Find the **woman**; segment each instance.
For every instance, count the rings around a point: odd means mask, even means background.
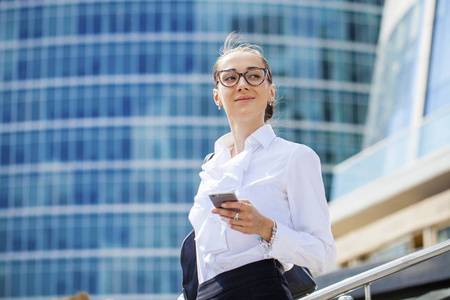
[[[215,83],[214,100],[219,109],[225,109],[231,131],[216,141],[213,157],[203,165],[199,190],[189,216],[196,233],[197,266],[199,285],[197,299],[292,299],[287,283],[282,275],[283,271],[291,268],[294,264],[306,267],[313,271],[321,271],[334,263],[336,252],[330,228],[329,218],[318,156],[307,146],[287,141],[276,136],[271,126],[265,123],[272,117],[275,93],[270,67],[257,46],[240,43],[238,35],[232,34],[227,37],[222,54],[218,59],[213,70]],[[214,207],[208,195],[213,192],[234,192],[240,200],[236,202],[226,202],[219,209]]]

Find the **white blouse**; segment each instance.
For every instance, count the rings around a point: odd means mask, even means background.
[[[263,259],[274,258],[280,261],[287,271],[295,264],[306,267],[313,271],[322,272],[334,263],[336,256],[336,248],[330,228],[329,214],[322,181],[319,157],[309,147],[276,137],[271,125],[264,125],[247,138],[244,151],[231,159],[230,150],[234,142],[230,132],[215,142],[215,156],[202,166],[201,181],[195,202],[189,213],[189,219],[195,229],[198,273],[199,284],[223,272]],[[234,191],[239,199],[247,199],[262,214],[276,221],[278,228],[274,244],[269,252],[265,253],[256,235],[244,234],[232,229],[217,215],[211,213],[213,205],[208,195],[212,192],[227,192]]]

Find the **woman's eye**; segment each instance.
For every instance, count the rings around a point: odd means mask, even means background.
[[[226,76],[224,80],[227,81],[232,81],[236,79],[236,77],[234,76],[228,76],[227,78]]]

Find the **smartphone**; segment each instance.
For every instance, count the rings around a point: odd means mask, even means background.
[[[233,192],[219,192],[217,193],[210,193],[209,196],[216,208],[221,208],[222,203],[230,201],[233,202],[238,200],[236,196]],[[231,210],[240,211],[237,209],[233,209]]]

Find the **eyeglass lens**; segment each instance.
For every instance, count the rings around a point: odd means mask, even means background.
[[[248,84],[256,86],[259,85],[264,81],[265,77],[265,73],[263,69],[257,69],[253,70],[250,70],[244,73],[244,77]],[[222,84],[228,87],[230,87],[236,85],[240,78],[240,76],[237,72],[233,71],[225,71],[220,73],[220,80]]]

